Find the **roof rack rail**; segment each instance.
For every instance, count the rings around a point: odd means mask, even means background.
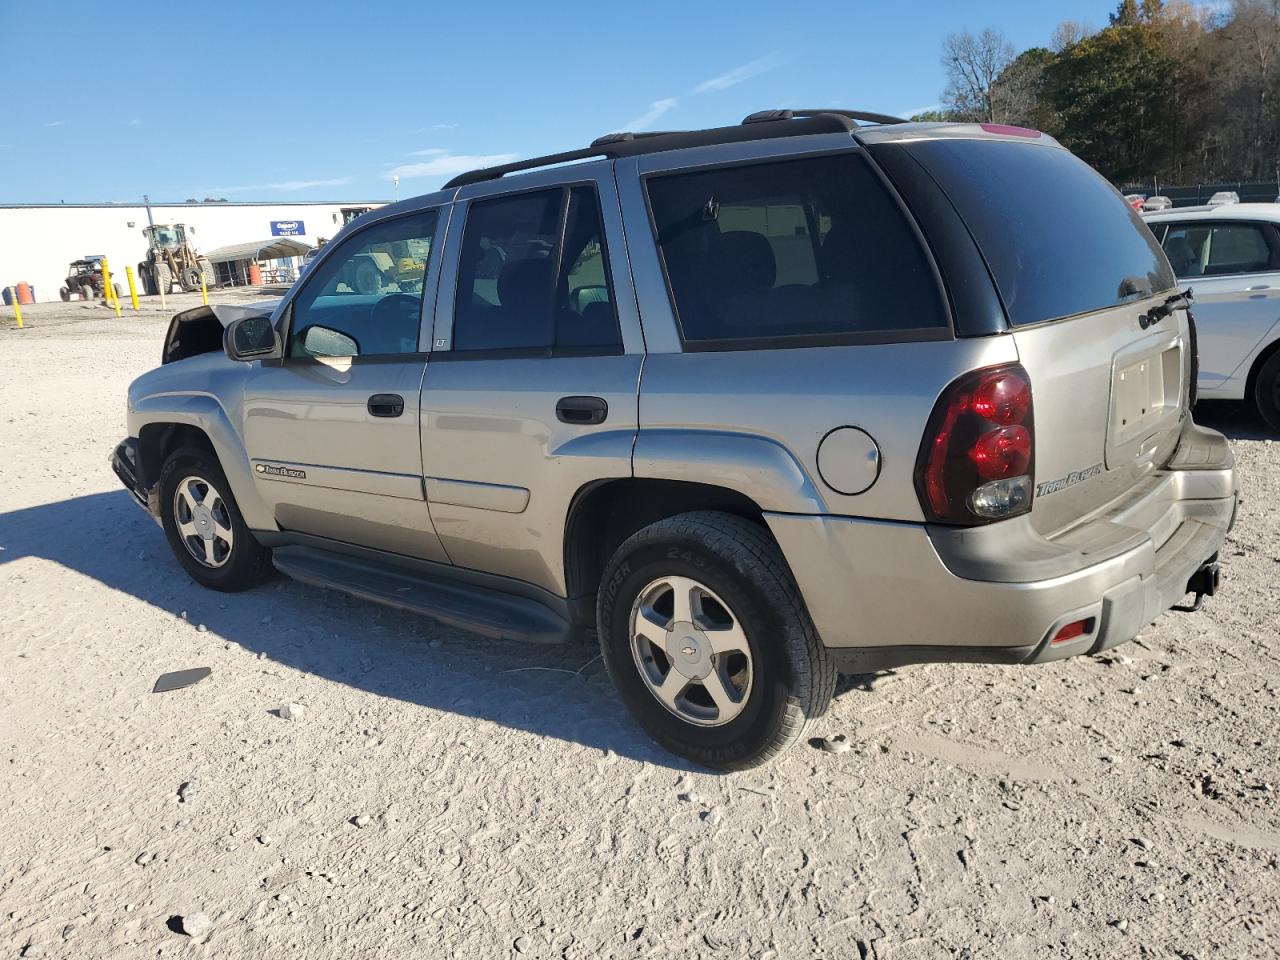
[[[891,115],[865,111],[857,111],[831,108],[815,109],[799,109],[791,108],[760,111],[749,115],[741,122],[745,124],[813,117],[825,114],[839,116],[859,122],[879,124],[897,124],[910,122],[905,119]]]
[[[739,125],[690,131],[615,132],[596,138],[588,147],[470,171],[456,176],[443,186],[447,189],[498,179],[507,174],[576,161],[605,158],[609,159],[683,148],[795,136],[851,132],[856,122],[875,123],[903,123],[907,121],[884,114],[832,109],[784,109],[763,111],[751,114]]]

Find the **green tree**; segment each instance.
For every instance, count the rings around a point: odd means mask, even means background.
[[[912,115],[909,119],[913,122],[954,122],[956,119],[952,114],[946,111],[936,109],[925,111]]]
[[[1140,21],[1140,14],[1137,0],[1121,0],[1115,12],[1109,16],[1110,26],[1136,26]]]
[[[1130,180],[1163,172],[1168,167],[1171,150],[1171,78],[1175,65],[1161,48],[1154,30],[1146,24],[1130,26],[1112,26],[1067,48],[1044,71],[1043,101],[1052,119],[1051,131],[1068,147],[1113,180]]]

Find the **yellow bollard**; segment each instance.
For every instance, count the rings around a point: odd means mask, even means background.
[[[101,261],[102,272],[104,283],[104,298],[107,303],[114,308],[117,317],[121,317],[121,310],[118,299],[115,294],[113,285],[107,261],[105,257]]]
[[[207,286],[207,279],[201,270],[201,288],[203,303],[206,307],[208,305]]]
[[[134,274],[131,266],[126,265],[126,274],[131,298],[132,306],[135,312],[139,311],[139,303]]]
[[[20,304],[16,296],[16,290],[15,292],[15,297],[13,303],[16,319],[17,328],[22,329],[24,325]]]

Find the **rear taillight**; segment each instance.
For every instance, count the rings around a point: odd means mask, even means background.
[[[927,517],[934,521],[959,524],[975,524],[1004,519],[1029,511],[1033,492],[1034,437],[1032,396],[1028,376],[1020,364],[1013,363],[982,369],[959,378],[944,391],[933,410],[919,456],[916,474],[917,491]]]

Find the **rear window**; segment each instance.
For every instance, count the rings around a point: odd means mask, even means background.
[[[647,188],[664,265],[685,344],[696,350],[915,339],[948,335],[947,316],[931,265],[904,214],[860,154],[846,153],[831,156],[734,166],[648,178]]]
[[[1026,325],[1107,308],[1173,288],[1176,280],[1155,238],[1132,209],[1101,176],[1066,150],[1036,144],[977,140],[934,140],[915,143],[909,148],[948,195],[972,233],[988,263],[1012,324]]]

